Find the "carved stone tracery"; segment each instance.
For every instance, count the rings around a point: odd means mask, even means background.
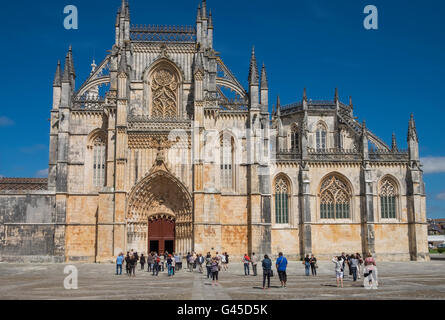
[[[152,95],[152,116],[156,118],[176,118],[178,114],[177,102],[178,98],[178,90],[179,84],[177,76],[169,70],[165,68],[163,68],[156,71],[153,76],[151,83]]]

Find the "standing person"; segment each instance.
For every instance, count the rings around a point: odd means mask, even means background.
[[[252,253],[252,255],[251,259],[253,274],[254,272],[253,276],[257,276],[257,269],[258,259],[256,255],[254,254],[256,253]]]
[[[186,256],[187,268],[189,271],[190,269],[190,255],[191,257],[190,252],[188,252]]]
[[[127,252],[127,254],[125,258],[126,270],[126,274],[129,274],[130,272],[130,252]]]
[[[131,255],[130,258],[130,271],[129,276],[131,277],[132,273],[135,278],[135,271],[137,263],[137,260],[135,255]]]
[[[226,258],[225,253],[221,253],[223,254],[220,254],[220,258],[222,269],[222,271],[226,271],[227,270],[226,267]]]
[[[229,256],[227,252],[225,253],[226,261],[226,271],[228,271],[229,267]]]
[[[268,256],[269,255],[265,255],[264,258],[263,262],[262,260],[263,276],[263,291],[265,288],[266,282],[266,278],[268,283],[267,289],[270,289],[270,279],[272,271],[272,262]]]
[[[341,282],[341,287],[343,288],[344,267],[344,260],[342,256],[336,257],[334,256],[332,260],[332,261],[335,265],[336,279],[337,283],[337,287],[339,287]]]
[[[283,287],[286,288],[287,278],[287,276],[286,271],[288,262],[286,258],[281,251],[279,254],[279,256],[276,261],[276,266],[279,277],[281,284],[282,289]]]
[[[124,259],[123,253],[120,253],[116,260],[116,275],[122,275],[122,267]]]
[[[347,266],[348,270],[347,274],[346,272],[346,268],[344,268],[344,272],[348,275],[348,278],[351,274],[352,275],[351,269],[350,266],[350,258],[351,258],[349,254],[347,254],[346,257],[345,262],[345,266]]]
[[[172,272],[172,276],[174,276],[176,272],[176,263],[175,259],[173,255],[170,256],[172,260],[171,267],[172,271],[170,272]]]
[[[350,263],[350,269],[352,273],[354,282],[357,281],[357,270],[359,263],[359,262],[356,256],[354,254],[351,256]]]
[[[201,255],[203,254],[199,254],[198,257],[198,261],[199,271],[202,275],[203,271],[203,265],[205,262],[205,260],[203,256]]]
[[[148,272],[152,271],[153,265],[153,252],[152,252],[148,254],[147,259],[148,268],[147,272]]]
[[[305,266],[305,275],[308,276],[310,275],[310,260],[309,255],[306,255],[306,256],[303,261],[303,265]]]
[[[365,267],[364,268],[364,287],[367,289],[377,289],[378,287],[378,276],[376,264],[375,259],[373,258],[371,253],[368,253],[366,258],[364,262]]]
[[[156,253],[155,253],[153,261],[153,269],[152,267],[153,272],[152,275],[154,276],[158,276],[159,272],[159,270],[160,258],[158,257]]]
[[[220,267],[219,264],[218,260],[215,256],[212,260],[211,266],[212,280],[212,286],[218,286],[218,276]]]
[[[207,277],[209,280],[211,276],[211,272],[212,258],[210,252],[208,252],[205,259],[206,266],[207,272]]]
[[[159,256],[160,261],[160,265],[159,263],[160,267],[158,268],[160,268],[160,272],[164,272],[165,268],[164,268],[166,260],[165,253]]]
[[[176,253],[174,254],[175,268],[175,272],[179,271],[180,270],[179,267],[180,257],[178,253]]]
[[[316,257],[312,254],[310,260],[310,264],[311,268],[312,276],[316,276],[317,274],[317,267],[318,269],[317,261]]]
[[[167,263],[168,277],[173,276],[172,271],[173,271],[172,268],[173,260],[170,254],[167,258],[166,263]]]
[[[146,259],[144,255],[145,254],[141,254],[140,260],[141,268],[142,272],[144,270],[145,262],[146,264]]]
[[[250,275],[250,266],[249,268],[250,262],[250,258],[247,254],[247,252],[243,257],[242,261],[244,265],[244,269],[245,275],[246,276]]]
[[[363,267],[363,264],[364,262],[360,254],[358,253],[356,253],[356,257],[358,260],[358,279],[361,279],[361,275]]]
[[[195,260],[194,253],[190,255],[189,258],[189,262],[188,264],[189,268],[189,272],[193,272],[194,267],[195,263]]]

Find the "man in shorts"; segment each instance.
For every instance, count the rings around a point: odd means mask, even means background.
[[[276,266],[279,277],[281,283],[281,287],[284,288],[286,288],[287,276],[286,271],[288,262],[286,258],[287,257],[284,257],[282,251],[281,253],[280,251],[279,256],[276,261]]]

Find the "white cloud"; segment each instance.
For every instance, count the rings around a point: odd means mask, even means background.
[[[40,170],[36,172],[36,177],[39,178],[47,178],[48,176],[48,169],[42,169],[44,170]]]
[[[445,157],[426,157],[421,159],[421,161],[423,165],[423,170],[426,174],[431,173],[445,173]]]
[[[4,176],[0,174],[0,178],[4,178]]]
[[[0,127],[12,126],[16,123],[14,121],[4,116],[1,116],[0,119]]]
[[[445,191],[441,193],[439,193],[436,197],[436,199],[441,200],[445,200]]]

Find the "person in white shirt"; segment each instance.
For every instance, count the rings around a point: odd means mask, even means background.
[[[253,276],[257,276],[257,270],[258,258],[255,253],[252,253],[251,261],[253,273],[254,273]]]
[[[343,283],[344,271],[343,267],[344,259],[340,256],[341,257],[336,257],[334,256],[332,260],[332,261],[335,265],[336,279],[337,283],[337,287],[339,287],[341,283],[341,287],[342,289],[343,287]]]

